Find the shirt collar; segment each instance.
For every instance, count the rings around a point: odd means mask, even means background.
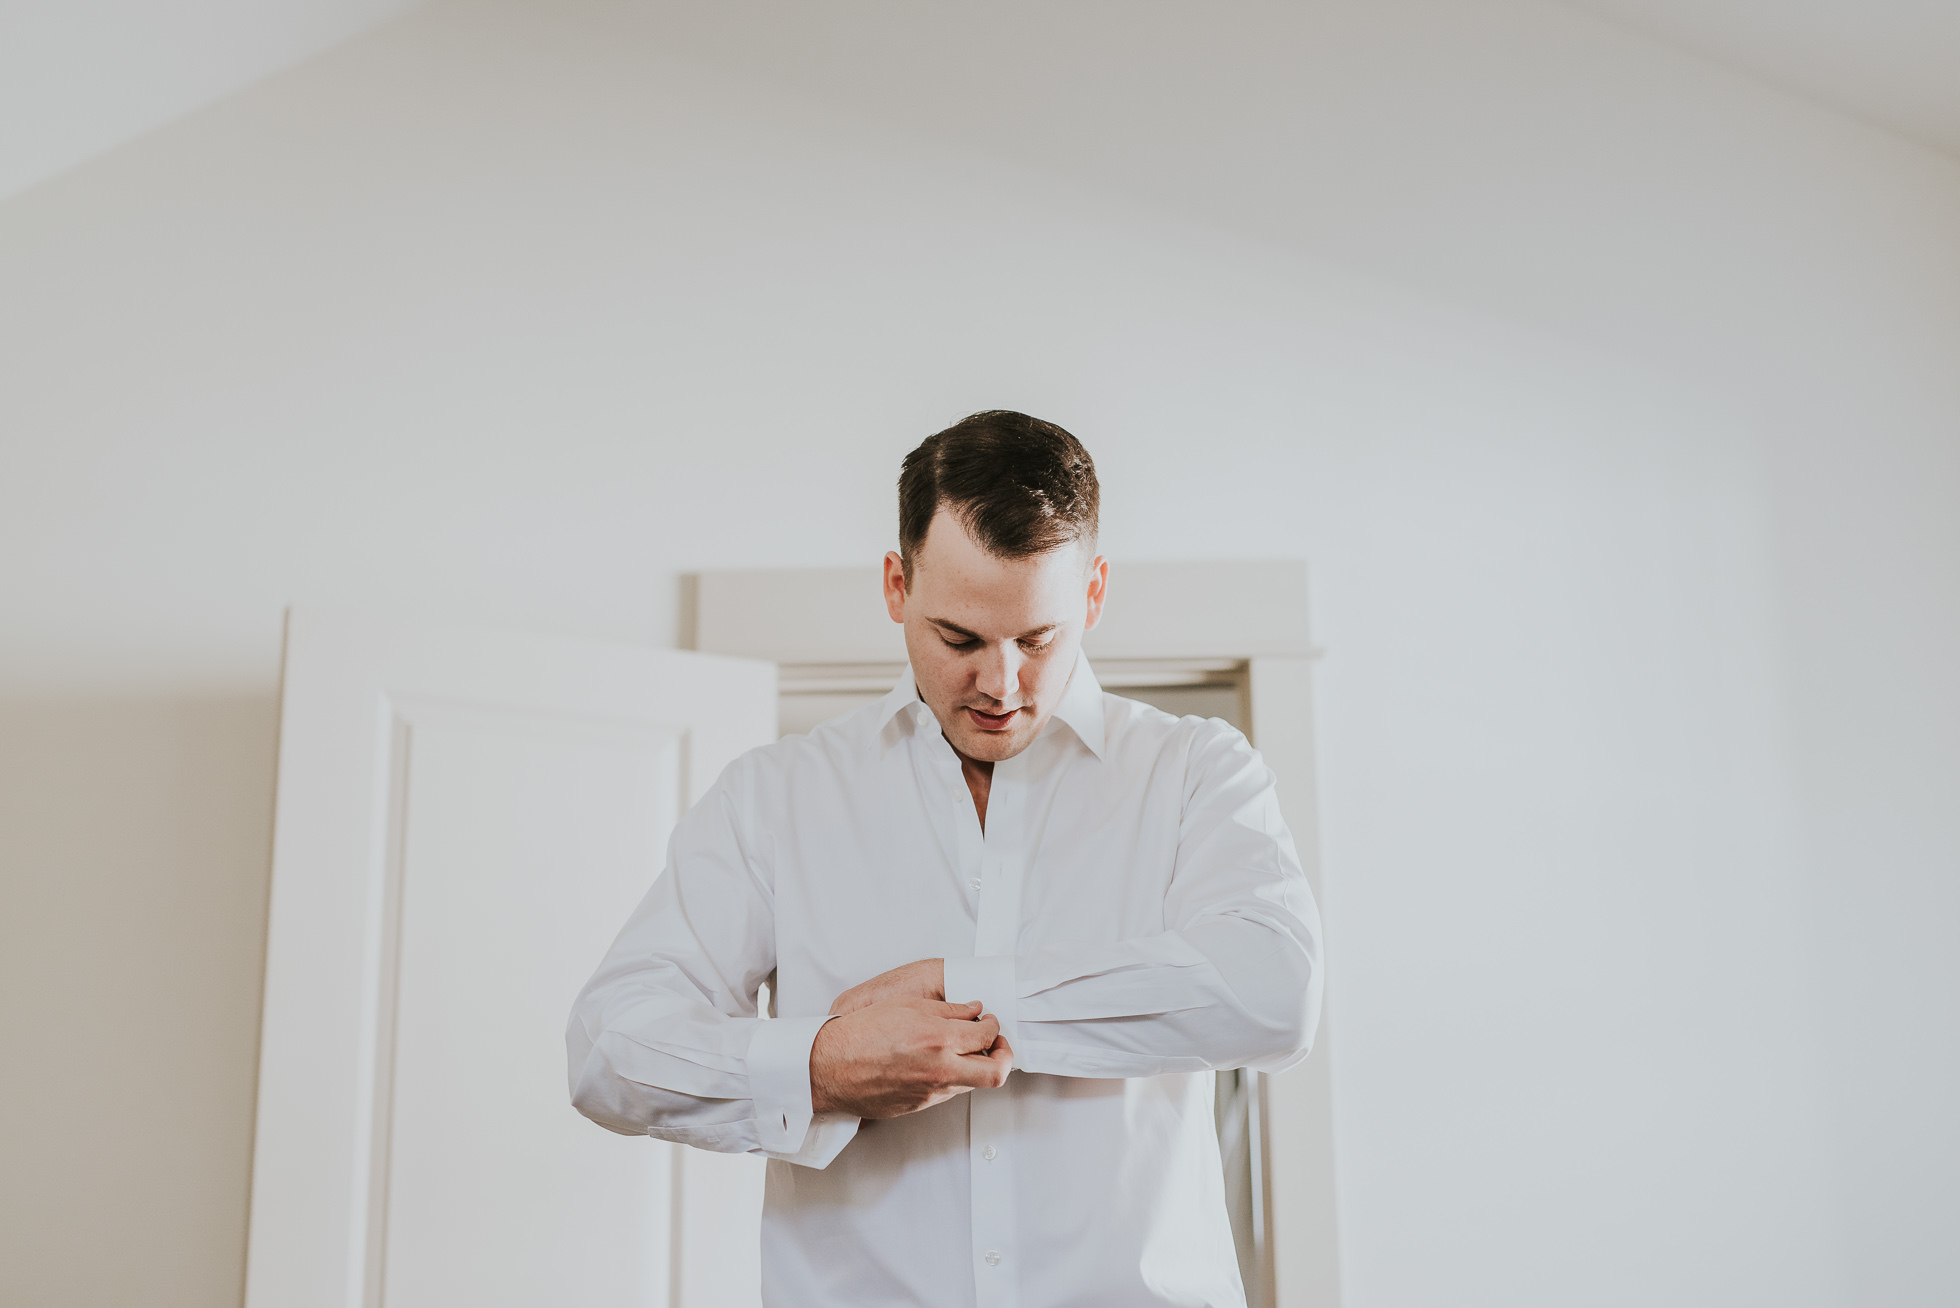
[[[909,709],[929,714],[929,710],[918,695],[914,676],[908,662],[901,672],[892,690],[879,701],[876,723],[877,730],[882,733],[895,717]]]
[[[1066,725],[1100,761],[1104,756],[1105,732],[1103,692],[1085,654],[1078,650],[1077,660],[1063,694],[1042,734],[1046,735],[1058,723]],[[875,727],[880,735],[902,713],[912,711],[917,719],[932,720],[931,711],[919,697],[913,673],[908,663],[892,688],[879,703]]]
[[[1049,730],[1056,721],[1067,725],[1098,760],[1103,759],[1105,747],[1104,694],[1085,654],[1078,649],[1077,662],[1063,695],[1052,716]]]

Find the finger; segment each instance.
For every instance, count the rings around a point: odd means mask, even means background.
[[[993,1045],[999,1034],[999,1020],[991,1015],[985,1015],[974,1021],[955,1022],[953,1029],[953,1051],[960,1054],[972,1053],[985,1051]]]
[[[994,1079],[985,1084],[996,1086],[1004,1084],[1013,1067],[1013,1050],[1003,1037],[989,1050],[982,1053],[962,1056],[965,1061],[974,1062],[984,1059],[990,1066]]]
[[[1011,1061],[992,1053],[976,1053],[953,1056],[948,1060],[952,1065],[945,1072],[945,1085],[967,1088],[994,1088],[1003,1084],[1007,1073],[1011,1068]]]
[[[863,984],[846,989],[837,996],[830,1007],[830,1012],[839,1015],[851,1013],[866,1006],[867,998]]]
[[[940,1001],[926,1001],[928,1009],[936,1015],[946,1019],[972,1021],[981,1015],[983,1008],[982,1002],[977,1000],[963,1003],[951,1003]]]

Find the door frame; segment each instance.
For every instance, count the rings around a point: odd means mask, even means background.
[[[1279,801],[1315,896],[1322,903],[1310,669],[1318,653],[1310,638],[1306,563],[1297,559],[1192,563],[1112,563],[1111,602],[1083,645],[1106,688],[1229,680],[1240,687],[1246,733],[1279,780]],[[683,580],[683,644],[698,651],[768,660],[778,665],[782,691],[888,688],[907,660],[901,628],[890,621],[882,597],[882,569],[860,568],[709,572]],[[1339,1308],[1340,1287],[1328,1014],[1323,1013],[1315,1048],[1304,1063],[1279,1075],[1263,1077],[1269,1156],[1278,1161],[1264,1176],[1266,1302],[1281,1308]]]

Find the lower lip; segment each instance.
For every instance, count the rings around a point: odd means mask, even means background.
[[[1006,731],[1021,710],[1015,710],[1003,715],[988,715],[969,707],[964,710],[973,724],[982,731],[997,732]]]

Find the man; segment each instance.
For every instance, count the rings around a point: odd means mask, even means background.
[[[885,557],[885,600],[905,632],[910,669],[881,701],[736,760],[675,830],[667,866],[578,1000],[568,1034],[574,1104],[611,1130],[770,1157],[762,1232],[764,1303],[789,1308],[1243,1305],[1212,1119],[1213,1068],[1284,1068],[1306,1056],[1322,987],[1317,915],[1264,765],[1237,730],[1103,693],[1078,647],[1103,607],[1108,565],[1096,552],[1098,488],[1090,455],[1063,429],[1017,413],[981,412],[924,441],[903,463],[898,551]],[[762,983],[772,982],[773,1016],[756,1011]]]

